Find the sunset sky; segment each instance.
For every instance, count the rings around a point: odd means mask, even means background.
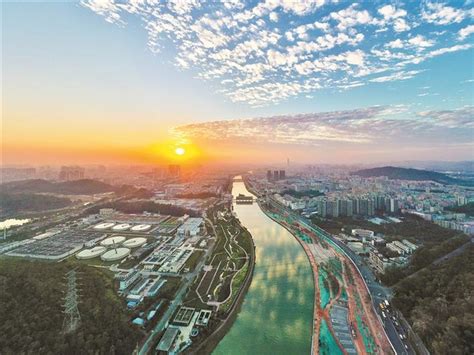
[[[385,162],[407,160],[464,160],[473,158],[474,146],[473,1],[432,2],[428,1],[363,1],[357,4],[347,1],[288,1],[201,3],[191,1],[165,2],[136,0],[132,1],[86,0],[79,2],[7,2],[2,4],[2,164],[125,163],[158,163],[171,161],[227,162],[231,161],[277,163],[287,160],[311,163]],[[186,155],[174,154],[176,147],[186,147]]]

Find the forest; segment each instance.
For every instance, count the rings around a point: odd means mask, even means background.
[[[287,194],[291,196],[296,198],[309,197],[315,197],[322,196],[325,194],[324,193],[318,190],[314,190],[312,189],[310,190],[298,191],[290,189],[289,189],[281,192],[281,195],[283,195]]]
[[[474,246],[470,245],[463,253],[435,266],[434,265],[400,282],[396,287],[393,302],[394,306],[400,310],[410,322],[414,330],[422,339],[430,351],[434,354],[474,354]]]
[[[2,191],[14,193],[15,192],[44,193],[65,194],[76,195],[74,194],[85,195],[109,192],[114,191],[114,187],[108,184],[95,180],[89,179],[73,180],[75,181],[56,182],[39,179],[33,179],[29,180],[14,181],[1,184]]]
[[[466,204],[461,206],[454,206],[446,209],[457,213],[464,213],[470,216],[474,216],[474,202],[470,202]]]
[[[82,265],[76,265],[70,262],[55,263],[33,262],[14,259],[0,259],[0,266],[0,344],[2,354],[115,354],[131,354],[142,336],[140,331],[130,324],[125,305],[114,290],[112,276],[105,271]],[[66,290],[66,273],[76,267],[78,274],[79,302],[78,306],[81,318],[81,325],[73,334],[62,334],[64,315],[63,311],[64,297]]]
[[[10,193],[0,192],[0,198],[1,202],[0,209],[0,217],[8,217],[22,212],[26,213],[31,212],[35,212],[58,209],[66,207],[71,204],[71,200],[67,198],[48,195],[29,193]]]

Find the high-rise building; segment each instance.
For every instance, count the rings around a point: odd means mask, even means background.
[[[367,210],[367,214],[368,216],[372,216],[375,215],[375,211],[374,204],[373,200],[368,200],[367,203],[368,205]]]
[[[466,205],[468,202],[467,198],[465,197],[467,196],[458,196],[457,199],[457,205],[459,206]]]
[[[380,210],[384,210],[386,202],[385,201],[385,197],[383,196],[376,196],[374,199],[375,205],[375,209]]]
[[[397,199],[390,198],[389,207],[389,212],[394,213],[398,212],[399,208],[399,203]]]
[[[282,180],[286,179],[286,174],[285,170],[280,170],[279,173],[279,179]]]
[[[273,171],[269,170],[267,172],[267,179],[268,181],[272,181],[272,172]]]
[[[339,217],[339,200],[335,200],[337,201],[328,201],[327,204],[327,213],[332,217]]]
[[[352,204],[353,214],[358,215],[360,210],[360,208],[359,199],[352,199]]]
[[[353,214],[353,205],[351,200],[340,200],[339,203],[339,215],[344,216],[352,216]]]
[[[84,177],[85,169],[81,167],[77,166],[62,166],[60,170],[59,176],[59,180],[66,181],[70,181],[83,179]]]
[[[324,218],[327,216],[327,201],[319,201],[318,204],[318,211],[320,216]]]
[[[279,171],[277,170],[276,169],[273,173],[273,179],[274,181],[278,181],[279,179]]]

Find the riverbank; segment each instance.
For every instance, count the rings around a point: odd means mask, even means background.
[[[209,330],[195,338],[195,343],[187,351],[192,354],[199,353],[211,353],[231,328],[239,312],[248,289],[251,283],[255,266],[255,245],[251,234],[236,217],[227,212],[213,210],[207,221],[216,238],[216,244],[212,254],[208,260],[208,266],[212,268],[204,271],[196,281],[187,297],[192,299],[197,295],[200,300],[195,307],[211,307],[217,312],[213,322],[209,322]],[[206,298],[211,292],[213,299]],[[231,273],[230,279],[227,275]]]
[[[239,293],[229,309],[227,317],[222,322],[217,329],[200,344],[198,348],[190,350],[190,354],[209,354],[216,348],[219,343],[229,331],[237,318],[238,314],[239,313],[246,294],[250,286],[253,276],[255,268],[255,245],[252,237],[252,246],[251,253],[249,256],[249,269],[247,272],[243,285],[239,290]]]
[[[346,305],[351,324],[356,324],[356,333],[358,334],[354,339],[354,344],[358,351],[363,351],[372,352],[379,349],[385,353],[389,353],[393,350],[381,322],[377,317],[369,292],[362,276],[354,263],[344,252],[339,246],[333,244],[328,236],[309,226],[296,215],[275,203],[271,202],[272,208],[277,210],[274,220],[284,226],[295,227],[294,231],[305,247],[305,251],[318,256],[319,264],[325,260],[329,261],[335,258],[341,260],[345,266],[342,275],[340,270],[333,270],[336,274],[340,274],[344,277],[341,281],[341,285],[344,286],[350,296]],[[329,318],[329,313],[324,311],[318,303],[318,315],[324,316],[324,318]],[[313,269],[317,271],[318,263],[312,264]],[[310,247],[315,241],[319,241],[314,247]],[[319,338],[320,344],[321,347],[324,339]],[[329,326],[329,319],[325,319]],[[331,250],[330,255],[326,250]],[[342,352],[345,349],[341,347]]]

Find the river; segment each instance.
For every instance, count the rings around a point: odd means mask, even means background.
[[[216,348],[213,354],[311,354],[312,321],[314,290],[312,274],[309,262],[302,248],[292,235],[284,228],[266,216],[260,209],[257,203],[250,205],[233,205],[240,222],[251,232],[256,248],[256,266],[252,282],[237,318],[230,330]],[[243,182],[234,181],[232,193],[236,197],[239,193],[250,195]]]

